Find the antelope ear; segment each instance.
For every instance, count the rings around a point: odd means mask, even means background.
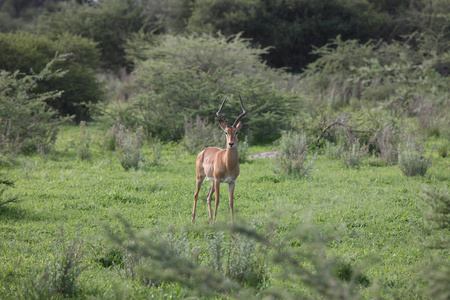
[[[223,131],[224,130],[226,132],[227,125],[225,124],[220,120],[219,119],[219,124]]]
[[[239,122],[236,126],[236,129],[239,130],[243,127],[243,124],[240,120]]]

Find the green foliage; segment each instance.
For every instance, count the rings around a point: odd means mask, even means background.
[[[415,110],[426,98],[444,106],[449,101],[445,96],[448,91],[448,77],[440,76],[435,67],[449,61],[449,49],[439,52],[435,49],[428,49],[426,45],[428,39],[424,36],[411,35],[403,42],[359,44],[356,40],[350,40],[344,41],[339,37],[328,44],[314,51],[315,54],[320,56],[314,63],[310,64],[304,74],[305,78],[304,85],[306,91],[332,107],[337,107],[349,104],[351,100],[370,102],[382,101],[395,110]],[[410,43],[415,43],[417,48],[410,47]]]
[[[142,160],[141,149],[143,145],[143,140],[144,136],[142,127],[139,127],[134,134],[123,126],[120,126],[119,130],[117,134],[117,150],[120,162],[122,166],[126,171],[132,168],[136,170],[139,169],[139,164]]]
[[[275,161],[276,165],[276,172],[284,173],[300,178],[307,176],[313,167],[316,156],[310,158],[308,154],[308,140],[305,134],[290,131],[286,132],[283,132],[281,139],[279,140],[281,155],[277,156]]]
[[[426,189],[421,197],[429,205],[429,210],[426,214],[427,219],[433,223],[435,231],[433,232],[433,236],[439,236],[438,242],[433,244],[432,247],[446,250],[450,249],[450,240],[449,236],[450,222],[450,195],[445,192],[439,192]],[[430,267],[426,271],[426,275],[428,279],[428,284],[426,288],[425,294],[434,299],[447,299],[450,295],[447,287],[450,285],[450,265],[448,261],[434,261]]]
[[[0,145],[2,146],[0,151],[4,153],[33,152],[39,151],[43,153],[48,152],[54,145],[59,125],[63,120],[56,117],[56,111],[52,109],[47,105],[47,101],[59,98],[63,92],[57,91],[48,91],[44,93],[35,92],[39,83],[56,78],[62,77],[66,72],[60,70],[52,71],[54,65],[65,60],[67,58],[62,56],[57,56],[51,61],[38,73],[34,75],[26,75],[18,71],[11,73],[4,70],[0,70]]]
[[[14,181],[7,179],[2,176],[0,178],[0,207],[6,204],[11,203],[17,202],[17,198],[15,197],[7,197],[4,194],[7,188],[11,188],[14,187]]]
[[[152,148],[152,152],[153,156],[152,159],[152,163],[154,166],[159,165],[163,162],[161,161],[162,157],[162,145],[161,141],[157,138],[153,141]]]
[[[281,1],[277,0],[267,1],[256,0],[244,1],[219,0],[219,1],[199,0],[194,2],[191,16],[189,16],[187,29],[196,32],[210,33],[221,32],[226,35],[237,34],[242,31],[246,38],[252,38],[255,45],[270,46],[274,47],[265,57],[271,66],[291,68],[294,72],[299,72],[310,60],[310,53],[314,46],[321,46],[339,34],[343,35],[345,39],[350,38],[365,40],[385,35],[391,31],[393,25],[388,13],[375,5],[370,1],[363,0],[355,2],[338,0],[316,1],[312,0],[292,1]],[[401,9],[402,3],[407,1],[400,1],[392,6]]]
[[[442,140],[444,141],[439,142],[437,147],[438,155],[443,158],[444,158],[450,155],[450,141],[446,140]]]
[[[398,166],[405,176],[415,176],[417,175],[424,176],[429,168],[431,163],[429,158],[424,157],[424,148],[419,144],[413,141],[409,140],[404,143],[405,144],[399,146]]]
[[[118,121],[117,123],[112,125],[113,126],[109,128],[104,139],[104,146],[106,149],[107,150],[111,151],[115,151],[118,145],[118,135],[120,127],[120,123]]]
[[[357,140],[353,142],[353,143],[349,148],[348,150],[342,153],[342,157],[344,165],[348,168],[359,168],[366,153],[367,149],[364,149],[360,144],[358,140]]]
[[[89,130],[88,132],[86,128],[86,122],[81,120],[80,125],[80,135],[77,147],[78,149],[77,153],[78,155],[78,159],[83,160],[87,160],[91,157],[90,140],[91,142]]]
[[[198,37],[165,36],[159,44],[144,51],[141,55],[145,60],[135,58],[136,64],[134,83],[136,87],[136,94],[132,100],[134,105],[130,110],[138,124],[143,126],[146,131],[165,140],[179,140],[183,134],[184,115],[194,119],[197,115],[211,123],[217,123],[216,114],[221,100],[227,95],[241,96],[244,100],[244,105],[252,117],[244,120],[244,130],[252,132],[256,140],[273,139],[286,126],[292,112],[291,107],[295,99],[293,95],[276,88],[267,81],[276,78],[281,81],[282,73],[269,69],[260,61],[258,56],[265,51],[250,48],[247,41],[238,36],[230,38],[203,35]],[[230,122],[241,113],[240,106],[234,101],[228,100],[223,110]]]
[[[209,297],[221,295],[243,300],[252,295],[253,289],[257,288],[267,280],[266,268],[270,266],[279,270],[286,281],[305,284],[317,295],[330,299],[359,299],[358,286],[368,287],[370,280],[349,263],[343,263],[339,258],[327,256],[322,249],[329,239],[318,234],[314,227],[303,226],[293,230],[292,234],[284,238],[293,246],[286,246],[257,232],[254,228],[243,225],[228,227],[191,228],[190,232],[206,239],[206,249],[197,241],[189,240],[185,231],[170,233],[166,236],[160,232],[146,232],[138,234],[132,231],[129,224],[124,223],[125,236],[108,231],[108,237],[123,250],[123,256],[129,256],[131,265],[123,267],[134,270],[128,274],[138,277],[148,285],[177,283],[189,289],[191,296]],[[295,299],[300,294],[290,293],[281,286],[261,291],[263,296],[287,299]]]
[[[147,0],[137,2],[130,0],[103,0],[92,3],[85,2],[81,5],[72,1],[67,1],[61,4],[55,12],[41,15],[38,22],[38,32],[53,37],[58,37],[67,32],[73,35],[86,37],[96,42],[100,49],[102,62],[102,66],[107,69],[117,70],[127,66],[124,49],[125,43],[130,34],[142,30],[146,32],[151,31],[158,31],[161,22],[160,19],[164,13],[164,6],[161,1]]]
[[[224,144],[224,137],[223,133],[219,130],[217,126],[212,125],[203,120],[198,115],[194,123],[194,121],[185,116],[185,120],[184,127],[185,132],[182,144],[184,149],[190,154],[194,154],[200,151],[206,147],[218,147],[222,144]]]
[[[87,119],[89,115],[84,103],[90,102],[95,103],[102,99],[103,95],[102,88],[95,76],[94,71],[98,64],[98,60],[99,56],[94,43],[82,37],[64,34],[53,40],[45,36],[34,35],[28,33],[0,34],[0,69],[14,73],[17,69],[22,73],[33,75],[35,70],[40,70],[44,68],[47,62],[51,60],[57,53],[64,54],[70,54],[70,59],[62,60],[55,63],[55,67],[63,69],[67,71],[65,76],[54,77],[46,81],[39,81],[35,88],[38,91],[42,93],[54,90],[64,91],[57,101],[50,98],[46,99],[47,103],[62,116],[71,115],[75,115],[77,121],[83,120]]]
[[[0,230],[2,234],[0,249],[4,259],[0,260],[0,299],[20,298],[25,288],[31,292],[39,290],[41,279],[59,255],[59,249],[53,246],[63,221],[67,248],[76,240],[83,239],[85,252],[79,266],[87,266],[75,280],[75,298],[147,299],[152,297],[180,299],[199,296],[205,286],[211,294],[204,298],[276,298],[280,299],[331,298],[333,293],[356,298],[410,299],[416,297],[437,298],[425,284],[432,279],[430,274],[414,271],[432,269],[437,273],[445,270],[442,264],[430,265],[430,257],[445,257],[447,251],[428,247],[423,241],[448,236],[447,229],[435,230],[423,216],[424,203],[416,198],[425,183],[431,190],[446,191],[449,177],[446,167],[450,159],[433,156],[433,165],[424,176],[407,177],[402,175],[397,166],[384,165],[374,168],[369,165],[357,170],[345,168],[341,162],[319,155],[307,180],[299,180],[294,177],[273,175],[274,158],[254,159],[251,164],[242,164],[235,192],[235,226],[245,222],[252,227],[222,231],[221,226],[230,222],[226,201],[226,185],[221,187],[221,202],[215,227],[209,227],[207,203],[198,202],[198,224],[191,226],[192,196],[195,186],[195,155],[188,155],[177,143],[166,143],[161,147],[165,163],[154,166],[149,164],[136,171],[124,172],[115,152],[107,151],[101,143],[92,142],[90,164],[78,160],[76,142],[80,134],[80,126],[61,126],[53,154],[49,156],[17,155],[12,165],[0,166],[15,183],[14,188],[4,192],[5,197],[18,196],[20,203],[1,206]],[[171,264],[112,245],[105,239],[104,226],[111,228],[111,232],[125,241],[124,247],[142,247],[143,251],[163,254]],[[118,211],[128,223],[136,238],[131,238],[115,216]],[[200,273],[190,276],[178,271],[177,266],[184,268],[186,260]],[[105,133],[105,127],[91,123],[88,128],[92,138]],[[251,154],[271,151],[273,146],[250,146]],[[151,159],[152,150],[150,144],[141,148],[142,155]],[[224,290],[223,284],[217,289],[216,282],[231,283],[238,289]],[[161,243],[167,246],[161,250],[147,246]],[[221,268],[217,271],[212,268],[214,261]],[[445,284],[445,273],[437,277]],[[200,197],[205,199],[207,190],[202,190]],[[303,224],[312,224],[312,230]]]
[[[77,279],[86,267],[81,265],[83,259],[84,253],[83,241],[78,239],[73,241],[71,244],[64,240],[64,233],[62,228],[55,245],[55,258],[49,259],[48,264],[43,274],[36,279],[34,278],[29,278],[23,289],[22,297],[26,299],[48,299],[60,297],[67,298],[76,297],[79,292],[77,285]]]

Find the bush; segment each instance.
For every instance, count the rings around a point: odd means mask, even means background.
[[[67,59],[54,62],[54,67],[66,70],[65,76],[52,77],[45,81],[38,81],[34,88],[36,92],[45,93],[55,90],[64,91],[58,99],[49,98],[45,100],[60,116],[75,115],[77,121],[86,120],[89,116],[89,112],[84,104],[89,102],[96,103],[104,98],[102,88],[95,76],[95,71],[98,65],[99,54],[94,43],[83,37],[64,34],[52,40],[47,37],[25,33],[14,33],[6,34],[0,33],[0,69],[13,73],[17,70],[28,75],[35,75],[34,71],[43,69],[48,61],[52,60],[56,54],[70,54]]]
[[[353,142],[353,144],[347,150],[342,153],[342,157],[344,166],[348,168],[359,168],[362,162],[362,159],[365,155],[366,149],[360,145],[359,141],[357,140]]]
[[[315,62],[310,64],[304,73],[304,80],[302,86],[307,93],[321,102],[333,107],[345,106],[353,102],[359,103],[363,102],[371,104],[381,102],[395,111],[412,113],[418,107],[416,103],[422,103],[424,99],[437,103],[443,108],[448,101],[446,96],[449,78],[439,74],[436,68],[449,60],[448,48],[442,47],[430,48],[430,42],[425,35],[411,35],[401,42],[360,44],[355,40],[344,40],[338,37],[326,45],[314,51],[319,57]],[[443,43],[442,37],[436,44]]]
[[[126,40],[131,33],[140,31],[149,32],[158,32],[161,28],[161,20],[166,13],[165,6],[162,1],[144,0],[139,1],[127,0],[103,0],[101,1],[81,1],[81,5],[73,1],[63,1],[53,13],[41,15],[37,23],[38,32],[52,37],[58,37],[68,32],[72,35],[86,37],[96,42],[100,50],[103,68],[115,70],[128,66],[128,63],[125,58],[125,49]]]
[[[109,232],[108,237],[118,245],[122,252],[122,257],[128,257],[123,268],[119,272],[140,279],[148,285],[176,283],[186,288],[187,296],[195,298],[220,298],[247,299],[256,297],[282,299],[301,299],[305,294],[296,294],[284,284],[302,284],[314,298],[335,299],[358,299],[361,287],[367,287],[370,283],[369,279],[352,265],[337,258],[328,256],[324,250],[329,239],[315,229],[304,226],[293,231],[281,241],[266,237],[254,229],[244,225],[236,225],[224,228],[214,227],[205,228],[199,227],[181,231],[175,230],[168,233],[147,231],[139,235],[131,230],[128,224],[124,223],[125,235]],[[267,279],[266,269],[278,270],[283,283],[279,285],[278,280],[271,282],[271,288],[265,289],[261,287]],[[190,239],[193,233],[197,238]]]
[[[139,169],[139,164],[142,160],[141,150],[143,143],[143,131],[142,127],[138,128],[134,134],[123,126],[120,127],[118,134],[118,147],[117,149],[119,157],[120,162],[122,166],[126,171],[132,168],[136,170]]]
[[[23,291],[23,298],[28,299],[39,299],[68,298],[76,298],[79,291],[77,284],[77,280],[85,268],[81,264],[84,254],[83,241],[78,239],[69,244],[64,240],[64,233],[62,229],[58,236],[53,259],[49,261],[44,273],[38,279],[30,278],[25,284]]]
[[[18,71],[11,73],[4,70],[0,70],[0,151],[4,153],[31,152],[39,151],[44,153],[50,151],[54,145],[58,129],[58,125],[66,119],[57,118],[57,113],[47,105],[47,101],[57,99],[61,96],[62,92],[56,91],[48,91],[44,93],[39,93],[35,91],[39,83],[48,80],[64,76],[65,72],[60,70],[51,71],[55,64],[64,60],[64,56],[58,56],[50,62],[37,75],[26,75]]]
[[[308,143],[307,138],[305,134],[301,134],[294,132],[284,132],[279,142],[280,144],[281,155],[277,156],[275,160],[276,166],[276,172],[285,173],[292,175],[296,177],[303,177],[307,176],[313,167],[316,156],[309,158],[308,151]]]
[[[439,141],[437,148],[438,154],[440,157],[444,158],[450,155],[450,143],[448,140],[444,140],[440,142]]]
[[[152,164],[154,165],[158,165],[162,163],[161,157],[162,159],[162,146],[161,141],[157,138],[156,138],[153,143],[152,146],[153,159]]]
[[[118,122],[115,124],[110,128],[108,130],[104,139],[104,146],[106,149],[107,150],[111,151],[115,151],[118,145],[118,135],[121,124]]]
[[[400,145],[399,148],[398,166],[405,176],[418,176],[416,175],[424,176],[428,169],[431,163],[429,159],[424,156],[424,150],[421,145],[410,140],[403,144],[405,145]]]
[[[270,69],[261,62],[259,57],[265,50],[251,49],[248,42],[239,36],[229,38],[204,35],[199,37],[164,36],[159,44],[142,49],[133,55],[136,66],[134,80],[136,94],[131,100],[132,106],[129,112],[134,118],[147,132],[157,136],[164,140],[180,140],[184,131],[184,114],[189,118],[199,117],[209,123],[217,123],[216,112],[225,96],[232,95],[236,97],[241,94],[245,107],[252,117],[245,119],[244,130],[253,132],[256,141],[272,140],[279,135],[280,130],[285,129],[293,112],[293,103],[298,99],[293,95],[275,87],[270,81],[281,82],[284,74]],[[230,120],[238,116],[241,112],[239,103],[230,99],[226,103],[223,111]]]

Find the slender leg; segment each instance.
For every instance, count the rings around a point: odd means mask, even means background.
[[[197,176],[197,184],[196,189],[194,195],[194,203],[192,217],[191,222],[193,223],[195,219],[196,208],[199,192],[203,181],[205,177],[203,176]]]
[[[211,185],[209,192],[207,196],[208,207],[210,220],[212,220],[212,210],[211,205],[212,195],[214,194],[215,186],[214,182],[212,180]]]
[[[216,195],[215,200],[215,206],[214,219],[211,220],[211,224],[215,224],[214,223],[216,219],[218,208],[219,203],[220,189],[220,179],[218,178],[216,178],[214,184],[215,182],[215,191]]]
[[[228,185],[229,199],[229,204],[231,215],[231,220],[233,224],[234,222],[234,207],[233,209],[234,193],[235,183],[231,183]]]

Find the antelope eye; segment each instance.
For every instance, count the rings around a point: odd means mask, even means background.
[[[225,134],[228,135],[228,132],[225,131]]]
[[[237,131],[235,132],[236,136],[239,132]]]

